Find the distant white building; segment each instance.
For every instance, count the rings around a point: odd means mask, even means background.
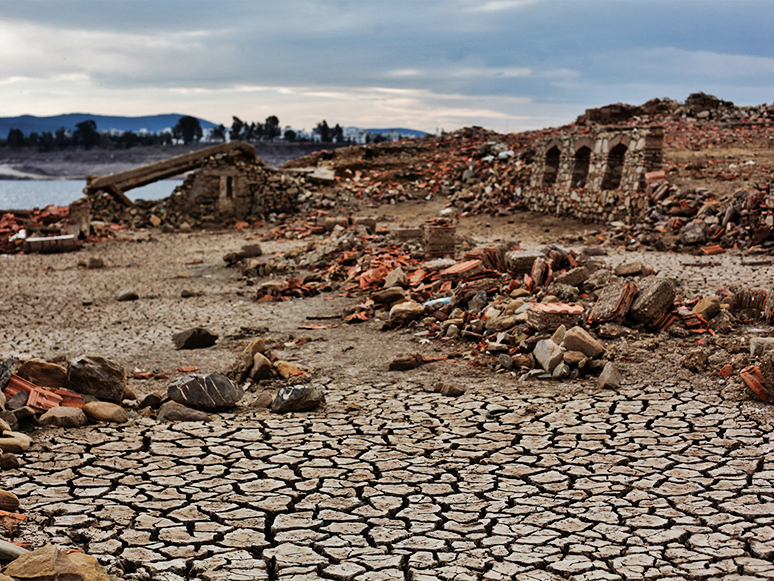
[[[363,144],[367,143],[369,134],[366,130],[356,127],[351,127],[343,128],[343,135],[346,140],[356,144]]]

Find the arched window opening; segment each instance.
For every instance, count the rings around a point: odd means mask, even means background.
[[[571,186],[577,188],[581,188],[585,187],[589,172],[590,165],[591,149],[586,146],[582,146],[575,154]]]
[[[543,186],[551,186],[556,183],[558,175],[559,169],[561,152],[557,146],[553,146],[546,152],[545,161],[545,167],[543,181]]]
[[[619,188],[622,179],[624,164],[624,159],[628,148],[625,144],[620,143],[611,149],[608,155],[606,172],[603,180],[602,187],[603,190],[613,190]]]

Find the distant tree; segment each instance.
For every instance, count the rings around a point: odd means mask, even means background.
[[[31,146],[35,147],[38,146],[39,142],[40,136],[37,132],[32,132],[26,137],[25,142],[25,144]]]
[[[343,128],[337,123],[333,129],[332,134],[332,140],[338,143],[342,143],[345,141],[343,132]]]
[[[140,142],[139,138],[137,134],[131,131],[124,131],[120,137],[119,142],[123,147],[127,149],[131,148],[135,146]]]
[[[169,132],[164,132],[159,135],[161,145],[171,145],[172,143],[172,134]]]
[[[211,140],[225,142],[226,138],[226,130],[225,125],[221,124],[215,128],[211,131],[210,136]]]
[[[243,137],[243,131],[245,127],[244,122],[234,115],[232,118],[232,124],[230,132],[230,137],[232,141],[240,141]]]
[[[42,133],[38,142],[38,147],[40,151],[44,152],[48,152],[53,150],[56,146],[56,141],[54,135],[49,131]]]
[[[322,142],[331,142],[331,131],[328,125],[326,120],[321,121],[323,122],[318,123],[314,131],[316,133],[320,135]]]
[[[267,139],[272,140],[281,135],[281,132],[279,120],[277,116],[272,115],[266,118],[264,126],[265,128],[264,132]]]
[[[73,141],[74,145],[82,145],[87,149],[100,144],[100,136],[97,130],[97,123],[93,120],[86,120],[75,125],[77,126],[73,134]]]
[[[260,139],[263,131],[263,126],[259,123],[252,122],[248,124],[246,123],[244,124],[244,128],[242,132],[242,139],[245,141],[252,142]]]
[[[287,129],[284,133],[283,137],[285,141],[292,142],[296,141],[297,137],[297,133],[293,130],[291,129]]]
[[[25,141],[23,132],[19,129],[10,128],[6,141],[6,144],[10,147],[20,147],[25,145]]]
[[[71,145],[72,145],[72,140],[70,135],[68,131],[63,127],[61,127],[55,131],[55,140],[57,148],[63,149]]]
[[[202,137],[203,133],[199,120],[197,118],[190,116],[183,116],[173,128],[173,136],[178,140],[182,139],[184,144],[188,144],[199,141]]]

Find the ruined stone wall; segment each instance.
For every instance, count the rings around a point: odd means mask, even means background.
[[[206,222],[225,223],[244,220],[248,221],[258,219],[271,213],[292,212],[295,208],[299,190],[297,180],[293,177],[282,174],[260,162],[237,160],[213,159],[196,172],[188,176],[182,185],[177,188],[166,204],[167,214],[171,216],[190,217]]]
[[[625,127],[619,128],[603,127],[586,134],[568,133],[541,140],[537,143],[530,184],[520,192],[520,202],[531,211],[571,216],[588,221],[622,220],[636,215],[647,207],[645,174],[662,168],[663,130],[659,127]]]

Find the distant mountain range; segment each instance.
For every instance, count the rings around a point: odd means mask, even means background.
[[[370,129],[365,129],[368,133],[376,135],[379,134],[388,134],[392,132],[403,135],[409,135],[416,138],[421,137],[429,134],[422,131],[403,128],[388,128],[378,129],[372,128]]]
[[[26,136],[32,132],[42,133],[48,131],[52,133],[63,127],[70,131],[74,130],[77,124],[90,119],[96,122],[98,131],[106,131],[113,130],[138,132],[143,129],[154,134],[173,127],[183,115],[179,114],[169,114],[135,117],[95,115],[80,113],[72,113],[54,116],[42,117],[27,115],[0,118],[0,138],[5,138],[11,128],[20,129]],[[218,125],[203,119],[199,119],[202,129],[210,129]]]
[[[135,117],[95,115],[82,113],[73,113],[60,115],[44,117],[25,115],[14,117],[0,117],[0,139],[4,139],[10,129],[20,129],[26,136],[35,131],[39,134],[46,132],[54,133],[62,127],[70,131],[74,130],[77,124],[87,120],[95,120],[98,131],[108,131],[112,130],[137,132],[145,130],[154,134],[173,127],[184,114],[167,114]],[[420,137],[428,135],[426,132],[403,128],[372,128],[363,130],[373,135],[388,134],[395,133],[403,136]],[[204,119],[198,118],[203,129],[217,128],[217,124]]]

